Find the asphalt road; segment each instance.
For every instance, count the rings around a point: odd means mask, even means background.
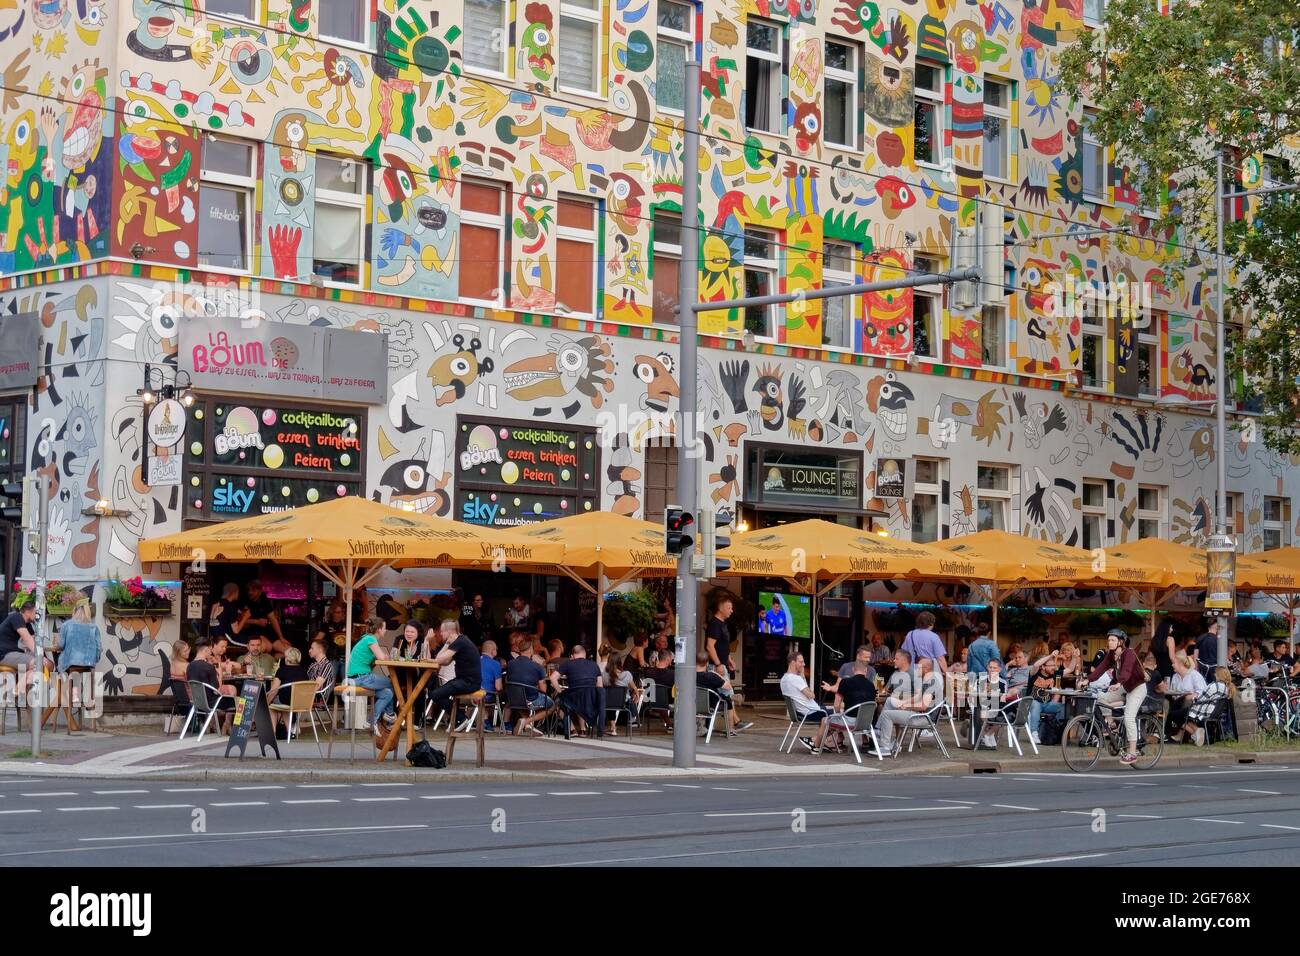
[[[1183,864],[1205,866],[1292,865],[1300,856],[1300,769],[1234,767],[1136,772],[1117,767],[1092,773],[883,777],[676,779],[670,782],[584,780],[531,784],[193,784],[152,780],[0,779],[0,866],[342,865],[760,865],[1057,865],[1110,866]]]

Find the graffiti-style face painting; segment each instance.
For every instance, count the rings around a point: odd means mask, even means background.
[[[495,365],[490,357],[480,358],[478,354],[482,347],[480,340],[476,338],[466,342],[463,335],[456,334],[451,341],[456,351],[440,356],[430,367],[426,375],[434,387],[438,405],[444,405],[465,397],[469,386],[482,374],[491,372]]]
[[[540,417],[550,414],[552,408],[561,401],[568,402],[560,407],[566,419],[574,416],[583,404],[574,393],[587,399],[593,407],[599,408],[604,400],[604,395],[613,390],[611,350],[609,344],[594,336],[574,339],[553,335],[547,340],[547,352],[512,362],[504,369],[505,391],[514,400],[535,404],[534,414]]]
[[[867,407],[875,414],[882,433],[887,437],[895,441],[901,441],[906,437],[908,429],[908,413],[909,407],[915,396],[908,386],[898,381],[892,372],[885,375],[872,378],[867,387]]]

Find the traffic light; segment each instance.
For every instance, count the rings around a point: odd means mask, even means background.
[[[24,486],[22,482],[5,482],[0,488],[5,500],[3,507],[0,507],[0,517],[9,522],[20,523],[23,517],[22,501]]]
[[[728,548],[731,542],[729,534],[733,520],[733,514],[724,508],[714,513],[714,531],[710,556],[712,560],[712,570],[714,575],[729,569],[731,564],[727,558],[718,556],[718,553]]]
[[[692,546],[694,540],[693,535],[695,521],[694,516],[677,505],[668,505],[665,510],[664,527],[666,553],[672,555],[681,555]]]
[[[33,531],[39,527],[39,476],[30,475],[20,481],[5,482],[0,488],[6,500],[0,514],[4,519],[18,524],[25,531]]]

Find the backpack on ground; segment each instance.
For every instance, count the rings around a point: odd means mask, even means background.
[[[446,757],[443,751],[436,749],[425,739],[420,739],[407,754],[406,761],[408,766],[415,767],[428,767],[436,769],[446,768]]]

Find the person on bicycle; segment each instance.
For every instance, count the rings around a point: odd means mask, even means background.
[[[1121,764],[1133,764],[1137,759],[1137,714],[1147,694],[1146,674],[1136,654],[1129,646],[1129,637],[1122,629],[1114,628],[1107,633],[1107,650],[1096,668],[1089,674],[1088,683],[1093,683],[1109,673],[1112,679],[1105,692],[1098,697],[1098,704],[1114,708],[1123,704],[1128,747],[1127,752],[1120,757]]]

